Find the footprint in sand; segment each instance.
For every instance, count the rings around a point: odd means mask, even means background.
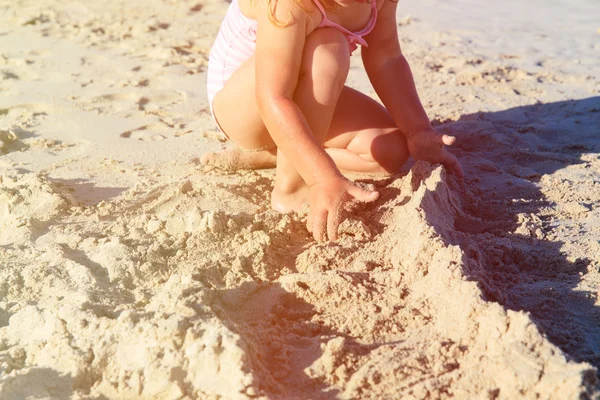
[[[13,130],[9,129],[10,130],[0,130],[0,154],[5,154],[12,151],[19,150],[23,148],[23,146],[19,139],[17,135]]]
[[[120,137],[128,139],[135,139],[145,141],[158,141],[167,139],[167,136],[161,133],[157,133],[164,130],[164,126],[160,122],[157,122],[142,126],[138,128],[121,133]]]
[[[2,78],[6,80],[11,79],[15,80],[19,80],[20,78],[18,75],[10,71],[3,71],[2,74]]]
[[[92,98],[84,102],[80,103],[80,107],[87,111],[95,111],[103,114],[130,113],[134,111],[141,111],[145,113],[156,114],[160,109],[164,110],[181,103],[186,100],[184,94],[173,90],[153,90],[152,94],[146,95],[142,95],[145,88],[149,85],[149,81],[146,79],[142,81],[137,81],[127,86],[133,86],[138,87],[141,91],[126,91],[101,95]]]
[[[164,140],[168,138],[179,137],[192,132],[192,130],[186,129],[186,125],[182,123],[175,123],[169,118],[164,118],[146,125],[121,133],[120,137],[128,139],[135,139],[145,141],[157,141]]]
[[[29,148],[32,143],[36,143],[39,139],[33,139],[36,135],[32,132],[18,127],[15,127],[5,130],[0,129],[0,155],[16,151],[23,151]],[[2,111],[5,111],[0,108],[0,116]]]
[[[95,111],[101,114],[111,114],[123,111],[129,111],[138,100],[141,97],[137,94],[132,92],[123,92],[121,93],[112,93],[94,97],[93,97],[86,102],[79,103],[79,107],[86,111]]]

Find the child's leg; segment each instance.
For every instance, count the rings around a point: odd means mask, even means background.
[[[343,89],[349,71],[350,55],[346,39],[338,30],[330,28],[316,30],[306,39],[300,73],[294,96],[294,101],[302,111],[305,118],[313,134],[319,143],[323,143],[326,139],[339,97]],[[278,152],[276,180],[272,196],[272,208],[283,212],[292,210],[299,211],[307,200],[308,188],[300,175],[282,152]]]
[[[387,110],[375,100],[364,94],[346,86],[340,96],[324,146],[339,168],[345,170],[359,172],[372,172],[390,174],[397,173],[408,158],[409,154],[404,136],[397,127]]]
[[[408,153],[403,135],[398,130],[393,120],[385,108],[368,96],[349,87],[345,87],[340,95],[324,145],[327,152],[334,160],[340,169],[357,172],[371,172],[394,173],[400,169],[408,157]],[[229,150],[218,153],[206,153],[203,157],[203,163],[229,170],[271,168],[276,166],[277,154],[275,149],[253,152],[236,149]]]
[[[267,150],[250,151],[237,148],[216,152],[212,152],[204,153],[200,159],[203,165],[217,168],[226,171],[234,171],[248,169],[267,169],[276,167],[277,153],[277,147]]]
[[[385,108],[367,96],[344,86],[349,64],[347,42],[338,31],[327,29],[318,29],[307,38],[302,69],[294,99],[302,110],[316,137],[321,141],[340,168],[353,171],[372,172],[397,172],[408,156],[406,143]],[[212,106],[221,126],[237,146],[248,149],[275,146],[262,121],[255,99],[254,58],[251,58],[236,71],[221,91],[216,96]],[[299,209],[305,200],[306,189],[300,177],[281,153],[277,158],[278,170],[273,199],[274,208],[281,210]],[[226,160],[228,165],[236,165],[241,168],[264,167],[272,164],[276,160],[272,152],[243,153],[236,150],[203,156],[203,162],[210,165],[219,165],[219,161]]]
[[[408,152],[404,138],[397,128],[393,120],[385,108],[368,96],[349,87],[345,87],[340,95],[324,145],[327,152],[334,160],[340,169],[357,172],[370,172],[393,173],[397,172],[405,162],[408,157]],[[233,149],[218,153],[206,153],[203,157],[203,163],[229,170],[271,168],[276,167],[277,153],[275,149],[255,152]]]
[[[342,33],[332,28],[318,29],[306,38],[300,73],[293,99],[302,111],[317,141],[324,143],[339,96],[343,89],[349,68],[349,50],[347,42]],[[254,58],[251,58],[238,69],[215,97],[213,103],[214,113],[222,128],[237,146],[248,149],[263,147],[274,144],[262,121],[255,99]],[[277,160],[277,171],[275,185],[272,195],[272,206],[279,211],[300,210],[306,199],[308,189],[300,175],[283,154],[278,151]],[[215,160],[214,156],[204,158],[203,162],[210,162]]]

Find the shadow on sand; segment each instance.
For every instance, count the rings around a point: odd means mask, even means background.
[[[73,378],[68,375],[62,374],[50,368],[42,368],[36,367],[27,371],[27,373],[21,374],[5,379],[0,389],[0,399],[30,399],[55,398],[59,399],[66,398],[70,398],[73,390]],[[102,395],[96,396],[87,395],[86,398],[97,400],[108,400],[108,398]]]
[[[325,338],[344,336],[340,333],[332,331],[329,327],[313,322],[313,316],[318,313],[314,306],[288,291],[277,282],[257,284],[253,282],[246,282],[237,288],[217,290],[215,294],[219,300],[213,308],[223,323],[234,332],[238,334],[246,345],[253,374],[260,388],[283,398],[297,398],[328,399],[337,398],[338,390],[326,390],[327,386],[322,382],[309,376],[304,370],[313,364],[324,353],[320,346]]]
[[[49,180],[55,184],[56,188],[60,190],[61,188],[63,193],[72,196],[78,203],[90,206],[96,205],[103,201],[107,201],[120,195],[128,188],[124,187],[101,187],[86,179],[65,179],[53,178]]]
[[[446,242],[461,245],[469,278],[478,282],[487,300],[497,302],[507,309],[528,311],[541,331],[571,359],[600,367],[600,310],[596,298],[598,287],[581,288],[587,277],[597,273],[600,254],[588,255],[575,259],[565,250],[581,241],[598,242],[598,236],[584,224],[593,222],[596,205],[600,204],[600,194],[587,190],[577,193],[578,188],[591,179],[600,184],[600,98],[594,98],[528,106],[497,112],[468,115],[455,122],[439,125],[439,130],[457,135],[459,140],[453,151],[465,166],[466,178],[461,192],[462,212],[455,221],[454,231],[443,235]],[[306,372],[323,354],[322,344],[331,338],[342,337],[349,343],[347,348],[367,354],[370,349],[330,327],[316,323],[319,310],[276,282],[257,281],[229,289],[215,289],[216,303],[212,308],[227,327],[238,334],[246,345],[253,374],[261,388],[284,397],[324,399],[338,398],[340,393],[317,377],[312,377]],[[549,181],[543,177],[577,164],[589,172],[586,176],[565,172],[572,180],[558,179],[556,189],[565,194],[556,204],[547,196]],[[587,216],[576,217],[560,210],[569,195],[588,208]],[[291,270],[297,251],[269,258],[270,268],[276,269],[285,257]],[[377,185],[382,192],[378,205],[398,195],[397,189],[381,187],[390,180],[379,181]],[[565,236],[562,232],[581,234],[580,238]],[[573,228],[575,221],[580,224],[580,231]],[[307,238],[302,248],[311,241]],[[302,281],[296,284],[302,289]]]
[[[589,363],[600,369],[600,308],[597,297],[600,292],[598,275],[600,252],[585,255],[585,249],[599,249],[598,225],[600,221],[600,185],[600,97],[534,105],[495,112],[463,116],[459,121],[438,126],[439,131],[455,134],[459,140],[454,151],[466,169],[465,190],[461,193],[463,213],[455,222],[456,233],[447,241],[459,244],[469,259],[476,261],[468,268],[472,279],[477,280],[487,299],[499,303],[508,309],[527,311],[543,333],[573,361]],[[575,205],[577,213],[563,211],[565,204]],[[576,247],[580,256],[574,259],[567,251]],[[554,191],[553,199],[560,197],[560,203],[553,202],[547,194]],[[593,286],[586,283],[585,274],[592,276]],[[580,165],[576,170],[559,171],[574,165]],[[554,178],[544,177],[556,173]]]

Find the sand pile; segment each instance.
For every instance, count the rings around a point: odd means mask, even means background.
[[[376,203],[359,207],[343,224],[339,242],[316,244],[304,229],[304,216],[276,214],[268,209],[274,171],[243,171],[232,174],[203,168],[198,161],[203,153],[227,147],[210,117],[204,91],[206,56],[228,3],[184,0],[76,2],[0,1],[8,11],[0,17],[0,399],[45,398],[101,399],[308,398],[415,398],[566,399],[599,397],[597,369],[600,365],[600,206],[600,83],[598,65],[589,53],[598,50],[592,0],[574,6],[510,0],[498,6],[475,4],[470,0],[410,2],[400,5],[399,33],[425,105],[439,130],[458,136],[454,151],[466,170],[465,182],[458,182],[440,167],[417,162],[391,178],[353,177],[374,185],[382,194]],[[363,71],[351,68],[350,85],[372,93]]]
[[[0,388],[3,398],[62,396],[70,392],[84,397],[167,398],[221,396],[228,398],[243,398],[263,395],[305,398],[336,396],[343,398],[415,398],[452,396],[486,398],[575,398],[590,392],[597,379],[592,366],[567,361],[563,353],[542,335],[527,313],[508,311],[496,303],[486,301],[475,279],[486,283],[486,268],[481,259],[452,244],[456,215],[465,215],[456,182],[448,180],[443,169],[417,163],[407,176],[380,183],[383,200],[362,210],[359,218],[346,221],[339,244],[314,244],[307,235],[299,218],[270,212],[232,212],[220,205],[218,209],[207,204],[208,198],[239,199],[244,191],[249,199],[268,190],[268,180],[256,173],[246,175],[243,184],[229,186],[213,184],[205,177],[165,186],[143,196],[125,195],[120,200],[91,207],[78,207],[44,178],[31,174],[1,181],[7,226],[19,234],[3,240],[3,327],[0,331],[3,375]],[[28,245],[14,246],[15,240]]]

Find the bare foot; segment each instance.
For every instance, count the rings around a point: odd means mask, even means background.
[[[309,188],[304,184],[298,187],[282,187],[285,185],[278,185],[277,182],[271,196],[271,206],[273,210],[283,213],[296,212],[301,212],[305,204],[308,203]]]
[[[216,168],[227,171],[233,171],[245,169],[262,169],[275,167],[276,163],[276,148],[273,149],[254,152],[249,152],[236,149],[227,150],[219,152],[212,152],[203,154],[200,159],[202,165]]]

